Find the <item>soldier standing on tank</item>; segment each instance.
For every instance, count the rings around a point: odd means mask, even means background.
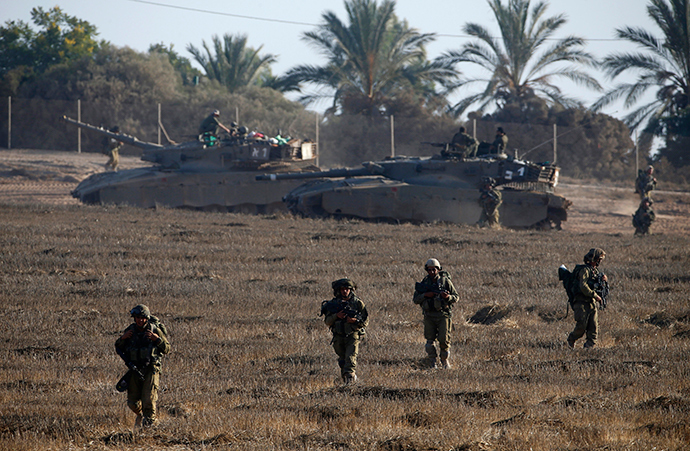
[[[639,207],[633,216],[633,225],[635,228],[635,235],[645,235],[649,234],[649,228],[656,218],[652,207],[653,201],[649,198],[644,198],[641,202]]]
[[[332,286],[334,298],[329,301],[323,301],[321,308],[321,315],[325,316],[325,323],[330,329],[333,335],[331,343],[338,357],[338,361],[341,371],[341,376],[346,385],[357,381],[356,369],[359,345],[368,324],[368,313],[365,305],[355,293],[356,287],[353,281],[348,278],[343,278],[332,282]]]
[[[478,141],[473,137],[466,133],[465,127],[461,126],[458,132],[453,137],[450,144],[450,155],[456,154],[463,158],[475,157],[478,145]]]
[[[653,166],[649,165],[645,171],[639,170],[635,185],[635,192],[639,194],[642,201],[646,198],[651,199],[651,191],[655,189],[657,182],[656,178],[653,175],[654,170]]]
[[[104,141],[104,148],[103,153],[109,157],[109,161],[104,165],[107,172],[110,168],[116,172],[119,164],[119,151],[124,143],[114,138],[105,136]],[[119,133],[120,131],[119,126],[113,126],[109,131],[113,133]]]
[[[504,154],[507,148],[508,138],[502,127],[498,127],[496,134],[495,139],[491,145],[491,152],[495,151],[498,154]]]
[[[570,333],[567,339],[567,343],[570,348],[574,348],[575,342],[584,335],[586,335],[586,340],[584,344],[584,348],[591,348],[595,346],[598,334],[598,316],[596,303],[603,301],[594,288],[600,274],[598,268],[605,257],[605,251],[599,248],[592,248],[584,257],[584,265],[578,265],[573,272],[577,284],[577,288],[572,305],[574,316],[576,323],[574,330]],[[607,281],[606,275],[603,275],[603,280]]]
[[[223,129],[226,133],[231,134],[231,130],[222,124],[219,120],[220,113],[219,110],[215,110],[203,120],[199,127],[199,132],[200,140],[204,142],[212,142],[214,138],[217,139],[218,137],[219,129]]]
[[[151,314],[148,307],[140,304],[135,307],[129,312],[134,319],[134,323],[127,327],[115,344],[117,352],[123,359],[130,369],[136,368],[136,372],[130,371],[130,376],[127,382],[127,405],[137,415],[135,423],[138,426],[152,426],[156,420],[156,407],[162,362],[162,357],[170,351],[170,345],[164,332],[155,325],[151,324]]]
[[[480,189],[479,203],[482,209],[478,225],[482,227],[500,228],[500,223],[499,208],[502,203],[502,196],[499,190],[495,189],[495,179],[486,176],[482,181],[482,186]]]
[[[441,367],[447,369],[452,368],[449,361],[451,342],[452,320],[452,307],[459,300],[459,296],[452,282],[449,274],[443,270],[438,260],[431,257],[425,264],[426,276],[421,282],[415,284],[415,290],[413,298],[414,303],[421,306],[423,314],[424,336],[426,340],[425,349],[432,368],[437,368],[437,357],[440,357]],[[436,351],[435,340],[439,343],[440,353]]]

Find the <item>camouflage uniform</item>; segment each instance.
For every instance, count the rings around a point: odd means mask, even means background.
[[[109,157],[109,159],[105,166],[106,171],[112,168],[113,171],[117,171],[119,163],[119,151],[124,143],[114,138],[106,137],[105,136],[104,143],[105,150],[102,152]],[[119,133],[119,127],[115,126],[110,131],[114,133]]]
[[[597,248],[593,248],[586,254],[584,259],[585,265],[581,265],[575,275],[579,288],[579,292],[575,294],[572,306],[576,323],[574,330],[569,335],[567,341],[568,345],[572,348],[577,340],[586,334],[585,348],[590,348],[595,346],[598,334],[598,315],[596,303],[599,297],[593,288],[595,282],[599,274],[598,266],[605,256],[605,252],[601,249]]]
[[[144,379],[142,380],[135,374],[130,373],[127,388],[127,405],[137,416],[137,424],[150,425],[156,421],[156,406],[160,377],[162,356],[170,352],[170,345],[165,333],[158,327],[152,324],[150,320],[151,316],[148,307],[142,305],[138,305],[130,311],[134,318],[146,318],[147,320],[144,326],[140,327],[136,322],[127,327],[120,338],[116,341],[115,346],[118,353],[128,364],[132,364],[143,373]],[[148,331],[159,337],[153,341],[146,336]],[[124,337],[131,331],[131,336],[128,338]]]
[[[649,229],[651,225],[655,220],[655,213],[651,207],[652,203],[651,199],[646,198],[642,200],[638,209],[633,216],[632,221],[633,225],[635,228],[635,235],[644,235],[649,234]]]
[[[639,193],[641,201],[647,198],[651,199],[651,191],[655,189],[657,182],[656,178],[652,176],[654,167],[649,165],[645,171],[640,169],[638,172],[638,176],[635,183],[635,193]]]
[[[333,347],[338,357],[338,361],[341,371],[341,376],[346,384],[357,381],[356,370],[359,345],[368,324],[368,313],[365,305],[354,292],[356,286],[349,278],[335,280],[332,284],[334,295],[332,300],[322,302],[321,315],[325,316],[325,323],[330,329],[333,335],[332,342]],[[350,290],[345,298],[341,292],[342,287]]]
[[[476,156],[478,141],[474,138],[465,132],[464,127],[461,127],[458,133],[455,134],[451,140],[450,153],[455,154],[463,158],[467,158]]]
[[[421,282],[416,284],[413,298],[413,302],[421,306],[423,311],[424,335],[426,342],[425,348],[431,363],[432,368],[436,366],[436,359],[438,355],[444,368],[450,368],[448,360],[450,355],[452,322],[452,306],[459,300],[459,296],[452,282],[450,276],[446,271],[442,271],[437,259],[429,259],[425,264],[428,274]],[[434,343],[438,339],[440,352],[438,354]],[[432,268],[437,268],[437,272],[429,272]],[[443,297],[442,292],[446,292],[447,298]],[[431,292],[433,296],[426,296]]]
[[[502,195],[500,191],[494,188],[495,183],[492,179],[487,180],[480,191],[481,194],[478,201],[482,209],[478,225],[481,227],[488,226],[493,228],[500,227],[499,216],[499,208],[502,203]]]
[[[493,142],[491,146],[493,151],[494,149],[497,154],[501,154],[505,152],[507,148],[508,138],[507,136],[501,127],[497,128],[497,133]]]

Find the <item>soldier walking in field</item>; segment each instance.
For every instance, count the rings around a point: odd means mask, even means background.
[[[170,351],[170,346],[163,326],[152,316],[148,307],[140,304],[135,307],[129,312],[134,319],[134,323],[127,327],[115,344],[117,352],[122,358],[130,370],[118,385],[118,390],[127,389],[127,406],[137,415],[135,425],[140,426],[152,426],[156,420],[156,406],[160,377],[162,357]]]
[[[325,323],[330,329],[333,335],[332,342],[333,347],[338,357],[338,361],[341,371],[341,376],[346,385],[357,381],[356,369],[359,345],[368,324],[368,313],[365,305],[355,293],[356,287],[353,281],[348,278],[343,278],[332,282],[332,286],[334,298],[329,301],[323,301],[321,308],[321,315],[325,316]]]
[[[413,298],[414,303],[421,306],[423,314],[424,334],[426,341],[425,350],[429,358],[431,367],[435,368],[437,364],[437,357],[440,357],[441,366],[447,369],[451,367],[449,360],[451,343],[452,319],[452,306],[459,300],[459,296],[452,282],[449,274],[443,270],[438,260],[431,257],[425,264],[426,276],[421,282],[415,284],[415,290]],[[436,351],[435,340],[439,343],[440,353]]]
[[[570,348],[574,348],[575,342],[586,334],[586,340],[583,348],[591,348],[595,346],[598,334],[598,323],[597,302],[602,302],[602,299],[595,289],[601,275],[603,282],[607,282],[607,275],[600,274],[599,267],[605,257],[605,251],[599,248],[592,248],[584,257],[584,265],[577,265],[573,272],[575,283],[574,297],[572,307],[576,324],[574,329],[567,338],[567,343]]]
[[[641,200],[647,198],[651,199],[651,192],[655,189],[657,182],[656,178],[653,175],[654,170],[653,166],[649,165],[645,171],[639,170],[637,178],[635,184],[635,193],[639,194]]]
[[[632,220],[633,225],[635,228],[635,235],[646,235],[650,233],[649,228],[656,218],[652,207],[653,201],[649,198],[644,198],[641,202],[639,208],[634,214]]]
[[[119,164],[119,151],[124,143],[114,138],[105,136],[103,142],[104,147],[102,153],[108,156],[109,160],[105,163],[105,168],[107,172],[110,168],[111,169],[116,172]],[[115,126],[108,131],[115,133],[119,133],[120,131],[118,126]]]

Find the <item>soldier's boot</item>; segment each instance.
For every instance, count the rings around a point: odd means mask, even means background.
[[[595,347],[595,343],[593,341],[589,340],[587,340],[584,345],[584,346],[582,347],[586,349]]]
[[[450,352],[448,351],[441,351],[440,354],[441,367],[444,369],[451,369],[451,366],[449,362],[449,358]]]
[[[576,340],[571,337],[573,336],[569,334],[568,338],[567,339],[567,344],[570,349],[574,349],[574,347]]]
[[[427,341],[426,345],[425,346],[425,351],[427,352],[429,359],[429,363],[431,368],[436,368],[437,366],[437,351],[433,341]]]
[[[137,414],[135,421],[135,426],[138,427],[142,426],[142,420],[143,418],[141,414]]]
[[[348,374],[343,377],[343,378],[345,385],[350,385],[356,383],[358,379],[355,373],[351,374]]]

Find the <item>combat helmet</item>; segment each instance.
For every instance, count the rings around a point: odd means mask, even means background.
[[[606,254],[604,250],[599,248],[593,248],[588,251],[588,252],[584,257],[584,262],[586,263],[595,262],[595,263],[599,262],[604,259]]]
[[[152,318],[151,317],[150,311],[149,309],[146,305],[140,304],[136,306],[130,311],[131,316],[134,317],[142,317],[148,319]]]
[[[484,186],[488,185],[493,188],[494,187],[496,186],[496,181],[494,178],[490,177],[483,177],[482,180],[482,186]]]
[[[332,282],[332,286],[335,297],[340,293],[340,289],[343,287],[349,288],[353,291],[357,289],[356,285],[351,279],[347,278],[342,278]]]
[[[439,269],[439,272],[442,268],[439,261],[438,260],[434,258],[431,258],[426,261],[425,266],[424,264],[425,269],[431,267],[435,267]]]

